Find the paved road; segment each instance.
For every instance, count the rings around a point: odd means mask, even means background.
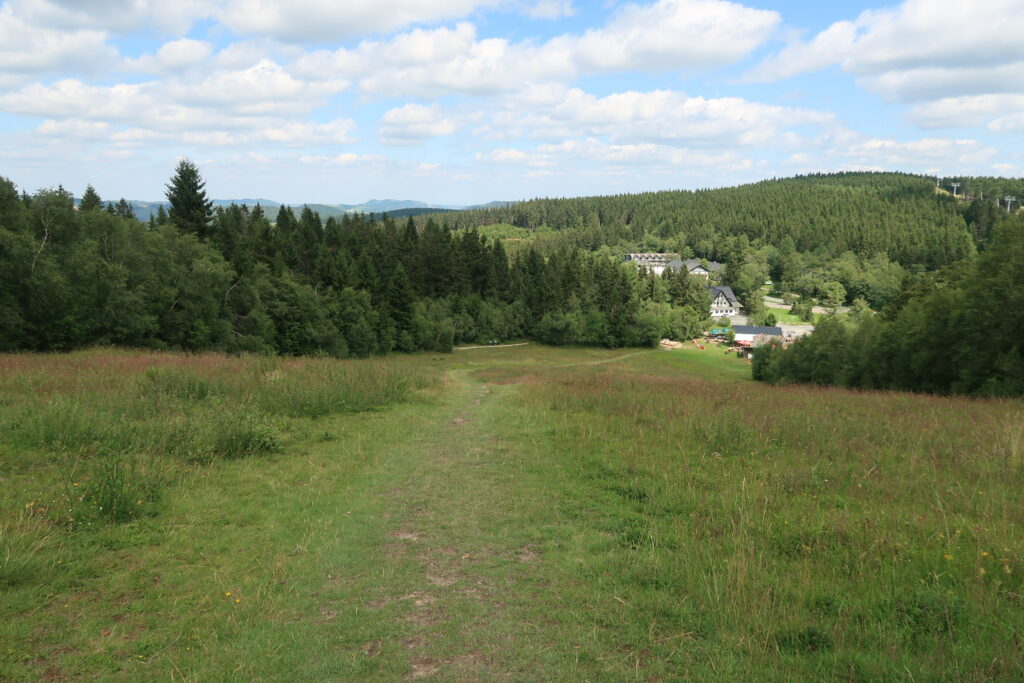
[[[781,299],[776,297],[765,296],[764,299],[765,306],[768,308],[789,310],[791,306],[783,303]],[[831,308],[816,305],[812,307],[812,311],[816,314],[825,314],[833,312]],[[847,307],[838,307],[837,311],[841,313],[846,313],[850,309]]]

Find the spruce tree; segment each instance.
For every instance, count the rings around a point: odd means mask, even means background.
[[[93,186],[89,183],[80,201],[79,210],[83,212],[101,209],[104,206],[100,197]]]
[[[170,205],[169,212],[170,219],[182,232],[196,235],[201,238],[210,237],[213,202],[209,200],[205,191],[205,182],[200,175],[197,167],[189,159],[182,159],[178,164],[175,173],[167,187],[166,196]]]

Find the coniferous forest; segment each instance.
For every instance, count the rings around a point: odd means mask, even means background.
[[[1024,220],[1016,216],[995,222],[988,248],[974,259],[966,260],[928,274],[909,284],[898,298],[877,315],[834,316],[823,320],[812,334],[784,350],[773,345],[755,350],[754,378],[778,383],[799,382],[872,389],[893,389],[939,393],[967,393],[994,396],[1024,396]]]
[[[507,206],[399,219],[357,213],[323,219],[311,209],[282,207],[272,223],[259,206],[213,207],[198,168],[183,160],[166,187],[169,209],[142,223],[124,200],[106,205],[91,186],[78,203],[61,187],[24,194],[10,180],[0,179],[0,349],[52,351],[106,344],[153,348],[365,357],[394,351],[449,350],[455,344],[531,339],[559,345],[650,346],[663,337],[689,339],[703,332],[709,298],[702,280],[668,273],[661,277],[621,262],[625,251],[661,251],[726,263],[722,283],[732,286],[755,323],[769,320],[760,303],[762,284],[771,279],[778,291],[836,306],[852,305],[855,315],[825,321],[816,335],[788,350],[762,353],[754,371],[760,379],[923,390],[1018,394],[1024,392],[1021,353],[1021,225],[993,196],[1024,190],[1019,180],[960,178],[961,196],[956,199],[927,177],[888,173],[846,173],[765,181],[735,188],[567,199],[538,199]]]
[[[235,206],[213,211],[197,168],[185,160],[168,186],[169,211],[145,225],[114,204],[107,210],[91,187],[76,210],[72,195],[61,188],[20,196],[11,181],[0,181],[0,350],[66,350],[97,344],[180,349],[362,357],[394,351],[449,350],[453,344],[533,337],[554,343],[582,343],[611,347],[653,344],[668,332],[685,337],[699,334],[707,296],[698,282],[657,278],[622,265],[620,257],[567,249],[543,257],[533,249],[509,259],[500,240],[485,241],[473,230],[455,232],[431,220],[421,226],[356,213],[324,222],[311,210],[281,209],[273,225],[260,209]]]

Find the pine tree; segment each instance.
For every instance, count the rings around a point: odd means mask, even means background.
[[[82,212],[97,210],[101,209],[103,206],[102,200],[93,186],[89,183],[81,199],[79,206],[79,210]]]
[[[170,205],[169,214],[171,221],[183,232],[193,234],[203,238],[210,237],[213,202],[209,200],[205,191],[205,183],[201,177],[198,169],[189,159],[182,159],[178,164],[175,173],[167,187],[166,195]]]

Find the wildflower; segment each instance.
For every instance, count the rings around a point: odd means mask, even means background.
[[[238,599],[236,598],[234,602],[237,604],[238,603],[240,603],[240,599]]]
[[[233,593],[229,591],[224,593],[225,596],[230,597],[232,594]]]
[[[953,558],[954,557],[950,554],[944,554],[944,559],[948,561],[951,561]]]
[[[984,558],[988,558],[990,555],[991,554],[986,551],[982,551],[981,556]]]

